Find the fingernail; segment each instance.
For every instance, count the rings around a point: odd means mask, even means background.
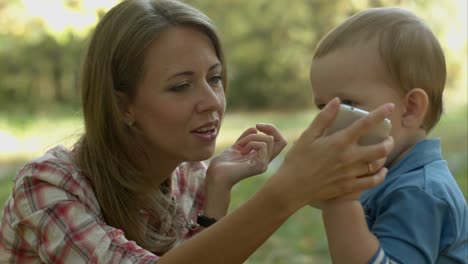
[[[389,103],[388,105],[387,103],[386,109],[388,113],[391,113],[394,109],[395,107],[394,103]]]
[[[328,108],[334,108],[339,106],[340,101],[338,97],[336,97],[332,99],[326,106]]]

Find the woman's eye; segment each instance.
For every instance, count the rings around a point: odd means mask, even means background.
[[[169,90],[175,92],[181,92],[185,90],[189,87],[189,84],[188,83],[185,83],[177,85],[171,87]]]
[[[221,84],[222,80],[222,76],[220,75],[215,75],[211,77],[210,78],[209,80],[210,84],[214,85],[218,85]]]

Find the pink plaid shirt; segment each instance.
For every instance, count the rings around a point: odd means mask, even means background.
[[[13,192],[5,206],[0,224],[0,263],[145,263],[154,263],[159,257],[138,246],[135,242],[127,240],[122,231],[106,224],[99,205],[88,180],[74,164],[71,152],[61,145],[49,151],[45,155],[30,162],[15,176]],[[195,221],[198,214],[203,207],[204,198],[203,187],[206,168],[204,164],[200,163],[185,163],[178,167],[173,174],[172,181],[172,193],[174,198],[178,200],[187,219]],[[195,234],[188,230],[183,236],[187,238]]]

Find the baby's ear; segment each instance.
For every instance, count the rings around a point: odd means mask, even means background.
[[[426,114],[428,110],[429,101],[427,93],[423,89],[419,88],[414,88],[407,93],[405,97],[405,110],[403,114],[402,123],[403,126],[409,128],[418,128],[422,127],[425,119]]]

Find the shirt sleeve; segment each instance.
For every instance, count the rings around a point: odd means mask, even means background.
[[[369,264],[397,264],[397,262],[393,262],[395,261],[389,259],[381,247],[380,246],[378,250],[372,258],[368,263]]]
[[[34,164],[22,170],[15,185],[9,219],[9,225],[19,238],[12,239],[11,243],[21,241],[23,248],[28,248],[36,253],[43,262],[50,263],[155,263],[159,257],[138,246],[135,242],[127,240],[121,230],[106,225],[104,221],[94,213],[92,208],[81,200],[76,194],[80,192],[80,185],[65,168],[51,164]],[[10,248],[14,249],[14,245],[10,244]]]
[[[382,248],[381,252],[375,255],[382,254],[391,261],[398,263],[435,263],[439,252],[440,240],[444,226],[450,226],[450,207],[446,202],[417,188],[413,187],[395,191],[385,198],[380,207],[376,213],[377,216],[371,230],[379,240]],[[370,262],[373,263],[381,263],[379,262]]]

